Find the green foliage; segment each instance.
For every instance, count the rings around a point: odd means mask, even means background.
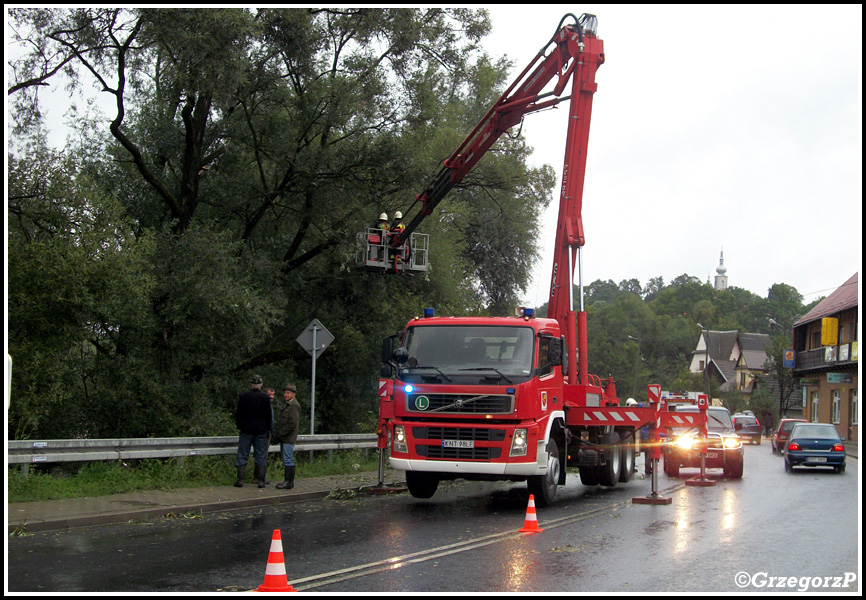
[[[311,358],[294,340],[313,317],[319,319],[337,339],[317,360],[316,433],[370,431],[375,423],[380,342],[430,305],[440,314],[510,314],[539,254],[538,220],[556,183],[551,167],[532,168],[526,163],[532,151],[515,131],[504,136],[418,230],[431,236],[430,269],[424,275],[387,277],[355,270],[356,237],[380,212],[409,211],[431,178],[505,88],[510,64],[477,50],[491,23],[484,9],[448,8],[129,9],[103,8],[11,9],[10,26],[22,49],[10,62],[12,134],[8,179],[9,349],[15,361],[9,433],[16,438],[132,437],[234,434],[235,399],[254,371],[275,388],[290,380],[298,386],[305,431],[310,430]],[[734,288],[720,293],[684,274],[665,287],[662,279],[595,282],[588,287],[591,372],[614,376],[621,390],[645,395],[645,381],[677,382],[697,338],[696,325],[764,331],[771,316],[781,324],[793,320],[801,300],[793,287],[775,285],[766,301]],[[59,72],[74,86],[90,85],[112,98],[112,115],[70,108],[77,129],[61,154],[46,150],[35,89],[55,81]]]

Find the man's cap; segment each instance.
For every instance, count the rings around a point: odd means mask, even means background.
[[[250,384],[263,384],[263,380],[261,376],[257,375],[253,375],[250,381]]]
[[[296,388],[294,384],[289,383],[284,386],[284,391],[291,391],[296,393],[297,392]]]

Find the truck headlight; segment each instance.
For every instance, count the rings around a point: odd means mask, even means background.
[[[510,456],[525,456],[527,453],[527,429],[515,429],[510,451]]]
[[[395,426],[394,431],[393,448],[395,452],[408,453],[408,448],[406,440],[405,431],[404,426]]]

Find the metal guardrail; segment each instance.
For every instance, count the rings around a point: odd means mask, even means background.
[[[232,454],[237,452],[238,436],[218,437],[172,438],[90,439],[9,441],[7,448],[7,463],[24,465],[46,463],[99,461],[129,459],[141,459]],[[304,451],[377,448],[377,434],[337,434],[333,435],[299,435],[295,451]],[[279,451],[279,445],[274,444],[269,447],[269,451]]]

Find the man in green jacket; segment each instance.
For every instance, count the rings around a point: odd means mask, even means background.
[[[300,405],[296,398],[296,387],[290,383],[284,386],[284,397],[285,403],[276,428],[276,435],[280,441],[281,453],[284,465],[284,481],[275,486],[279,489],[290,489],[294,488],[295,466],[293,458],[294,449],[298,435],[300,412]]]

